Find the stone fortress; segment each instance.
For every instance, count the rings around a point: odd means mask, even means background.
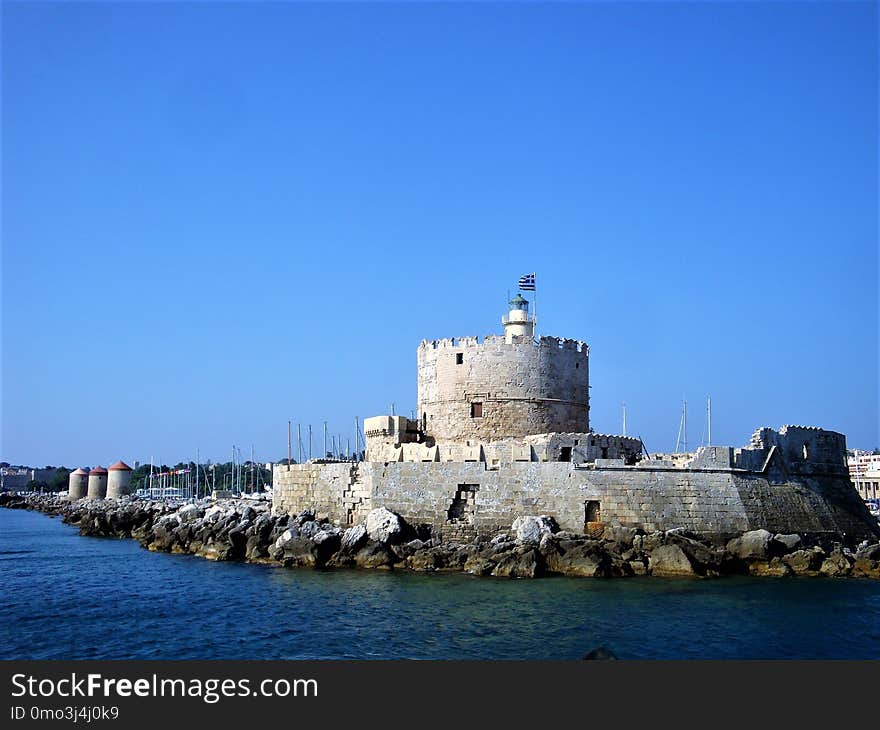
[[[836,533],[859,539],[876,537],[880,532],[852,485],[847,470],[845,436],[813,427],[791,426],[758,429],[744,448],[709,446],[673,459],[651,458],[638,438],[592,432],[589,415],[589,346],[582,341],[542,336],[536,340],[528,301],[517,294],[502,322],[505,334],[421,342],[418,348],[418,410],[415,419],[386,415],[365,419],[365,460],[361,462],[318,460],[274,467],[273,511],[294,514],[309,508],[344,527],[361,522],[371,510],[382,506],[444,539],[484,538],[509,528],[516,518],[531,515],[552,515],[563,530],[600,535],[607,525],[640,528],[649,531],[681,528],[705,534],[726,535],[762,528],[777,533]]]

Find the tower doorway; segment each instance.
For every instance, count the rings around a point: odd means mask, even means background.
[[[596,500],[585,501],[584,532],[592,537],[599,537],[604,529],[604,524],[601,520],[601,515],[600,502]]]

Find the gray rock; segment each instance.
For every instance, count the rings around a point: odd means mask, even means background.
[[[880,543],[875,544],[864,544],[860,545],[855,557],[859,560],[880,561]]]
[[[767,560],[770,556],[770,542],[773,536],[769,531],[762,529],[746,532],[741,536],[728,541],[726,549],[731,555],[742,560]]]
[[[483,576],[491,574],[496,565],[496,561],[483,555],[477,555],[469,556],[463,567],[464,571],[470,574]]]
[[[314,511],[310,509],[306,509],[301,512],[294,518],[294,522],[298,525],[301,525],[306,522],[314,520]]]
[[[359,551],[354,557],[354,561],[357,566],[361,568],[388,568],[392,567],[396,559],[390,549],[382,543],[378,542],[370,542]]]
[[[665,540],[664,532],[656,531],[647,535],[638,535],[634,537],[633,544],[633,549],[642,552],[650,553],[658,547],[664,544]]]
[[[272,552],[272,557],[276,560],[282,563],[287,567],[316,567],[319,563],[317,546],[309,539],[302,537],[296,537],[284,542],[279,549],[278,542]]]
[[[352,552],[356,551],[365,543],[368,538],[366,525],[360,524],[345,530],[342,537],[341,546],[342,550],[348,552]]]
[[[194,504],[188,504],[180,508],[177,513],[178,517],[182,523],[191,523],[205,516],[204,510]]]
[[[299,531],[293,528],[288,528],[278,537],[273,545],[273,549],[279,550],[283,548],[286,543],[300,536]]]
[[[628,549],[632,548],[634,539],[637,535],[637,529],[608,525],[603,532],[602,538],[605,542],[613,544],[618,552],[622,552]]]
[[[649,560],[649,566],[652,574],[658,576],[693,576],[697,574],[691,561],[681,547],[674,545],[661,545],[651,552]]]
[[[552,533],[558,530],[558,526],[553,518],[546,515],[540,516],[526,516],[516,518],[511,528],[515,532],[517,540],[521,543],[538,545],[543,535]]]
[[[604,647],[599,647],[592,650],[582,657],[583,660],[618,660],[618,657],[610,650]]]
[[[784,553],[789,553],[795,550],[802,542],[802,538],[797,534],[775,534],[772,541],[782,548]]]
[[[440,548],[423,548],[416,551],[405,560],[405,567],[415,571],[429,572],[446,567],[446,560],[449,554]]]
[[[566,575],[586,577],[608,577],[611,572],[611,558],[600,543],[589,541],[578,544],[572,548],[565,551],[563,555],[555,561],[555,570]]]
[[[315,533],[311,538],[314,543],[318,545],[334,541],[341,542],[343,531],[337,527],[328,527],[324,526],[325,529],[322,529]]]
[[[317,522],[313,520],[307,520],[302,523],[300,527],[300,535],[307,538],[311,538],[318,534],[321,530],[321,525]]]
[[[404,524],[402,520],[398,515],[383,507],[369,511],[366,520],[366,530],[370,538],[375,541],[388,543],[397,542],[401,539],[404,531]]]
[[[491,574],[500,577],[523,578],[533,578],[539,576],[543,570],[543,563],[537,550],[529,546],[524,546],[501,555]]]
[[[694,570],[701,575],[718,575],[724,572],[725,553],[721,550],[716,549],[688,536],[684,531],[674,533],[670,531],[666,533],[666,544],[679,546],[687,556]]]

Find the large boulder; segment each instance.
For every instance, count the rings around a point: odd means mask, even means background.
[[[581,658],[584,660],[600,660],[604,661],[611,660],[618,660],[618,658],[611,650],[604,647],[597,647],[586,654]]]
[[[727,552],[734,557],[744,561],[757,560],[767,560],[770,556],[770,542],[774,537],[769,531],[762,529],[747,532],[737,538],[730,540],[727,544]]]
[[[782,557],[782,561],[790,568],[795,575],[817,575],[820,568],[825,558],[825,553],[820,547],[816,546],[809,550],[805,549],[798,550]]]
[[[341,529],[337,527],[329,527],[325,525],[323,529],[314,535],[311,539],[317,549],[318,559],[320,564],[324,564],[334,554],[339,550],[343,533]]]
[[[649,553],[658,547],[664,544],[665,540],[665,534],[659,530],[646,535],[636,535],[633,539],[633,543],[632,547],[634,551],[639,552]]]
[[[430,548],[421,548],[412,553],[404,562],[405,567],[415,571],[429,572],[441,569],[447,567],[447,561],[449,556],[449,552],[440,547],[432,547]]]
[[[354,555],[354,563],[357,567],[364,568],[391,568],[396,561],[396,557],[386,545],[380,542],[369,542]]]
[[[513,523],[512,528],[516,535],[516,538],[520,543],[538,545],[545,534],[551,534],[558,531],[558,526],[555,520],[551,517],[546,515],[540,516],[526,516],[516,518]]]
[[[682,531],[668,531],[666,535],[666,544],[678,546],[685,553],[694,569],[700,575],[716,576],[728,572],[729,566],[725,563],[729,562],[725,552],[708,545],[693,537],[686,534]]]
[[[793,574],[789,565],[785,563],[781,557],[777,556],[772,558],[769,562],[757,561],[749,563],[748,567],[750,575],[768,577],[783,577]]]
[[[366,520],[366,530],[371,540],[383,543],[389,543],[398,542],[403,538],[405,524],[400,516],[383,507],[369,511]]]
[[[317,521],[311,520],[307,520],[300,525],[299,529],[301,536],[308,538],[312,538],[320,532],[322,527]]]
[[[501,555],[492,572],[493,576],[517,578],[533,578],[539,576],[543,571],[543,562],[540,554],[535,548],[528,545],[524,545]]]
[[[858,577],[880,578],[880,561],[872,560],[865,558],[857,558],[852,567],[851,575]]]
[[[695,576],[697,573],[690,559],[681,547],[674,544],[657,546],[651,553],[649,560],[649,567],[653,575],[670,577],[685,576]]]
[[[611,573],[611,559],[602,542],[591,540],[581,541],[559,541],[556,551],[547,550],[544,554],[547,567],[550,572],[573,576],[586,577],[608,577]]]
[[[278,539],[271,554],[273,558],[287,567],[315,567],[319,565],[318,548],[311,540],[303,537],[294,537],[288,540]]]
[[[205,511],[195,504],[187,504],[180,508],[177,513],[180,522],[185,523],[190,523],[202,518],[205,514]]]
[[[800,535],[796,534],[776,534],[770,547],[772,552],[782,555],[790,553],[797,549],[802,543],[802,539]]]
[[[855,555],[857,560],[880,561],[880,543],[874,544],[862,545]]]
[[[851,572],[854,561],[851,557],[839,549],[834,549],[823,562],[820,568],[820,573],[827,576],[834,577],[840,577],[848,575]]]
[[[273,548],[278,549],[282,549],[285,544],[295,538],[300,537],[299,531],[295,529],[289,528],[284,530],[274,543]]]
[[[637,528],[632,528],[609,525],[605,527],[602,538],[605,542],[610,544],[615,551],[621,553],[632,548],[634,539],[637,535],[641,537],[641,531]]]

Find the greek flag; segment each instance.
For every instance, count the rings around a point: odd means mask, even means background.
[[[523,291],[535,291],[536,273],[532,273],[520,277],[518,283],[518,288]]]

